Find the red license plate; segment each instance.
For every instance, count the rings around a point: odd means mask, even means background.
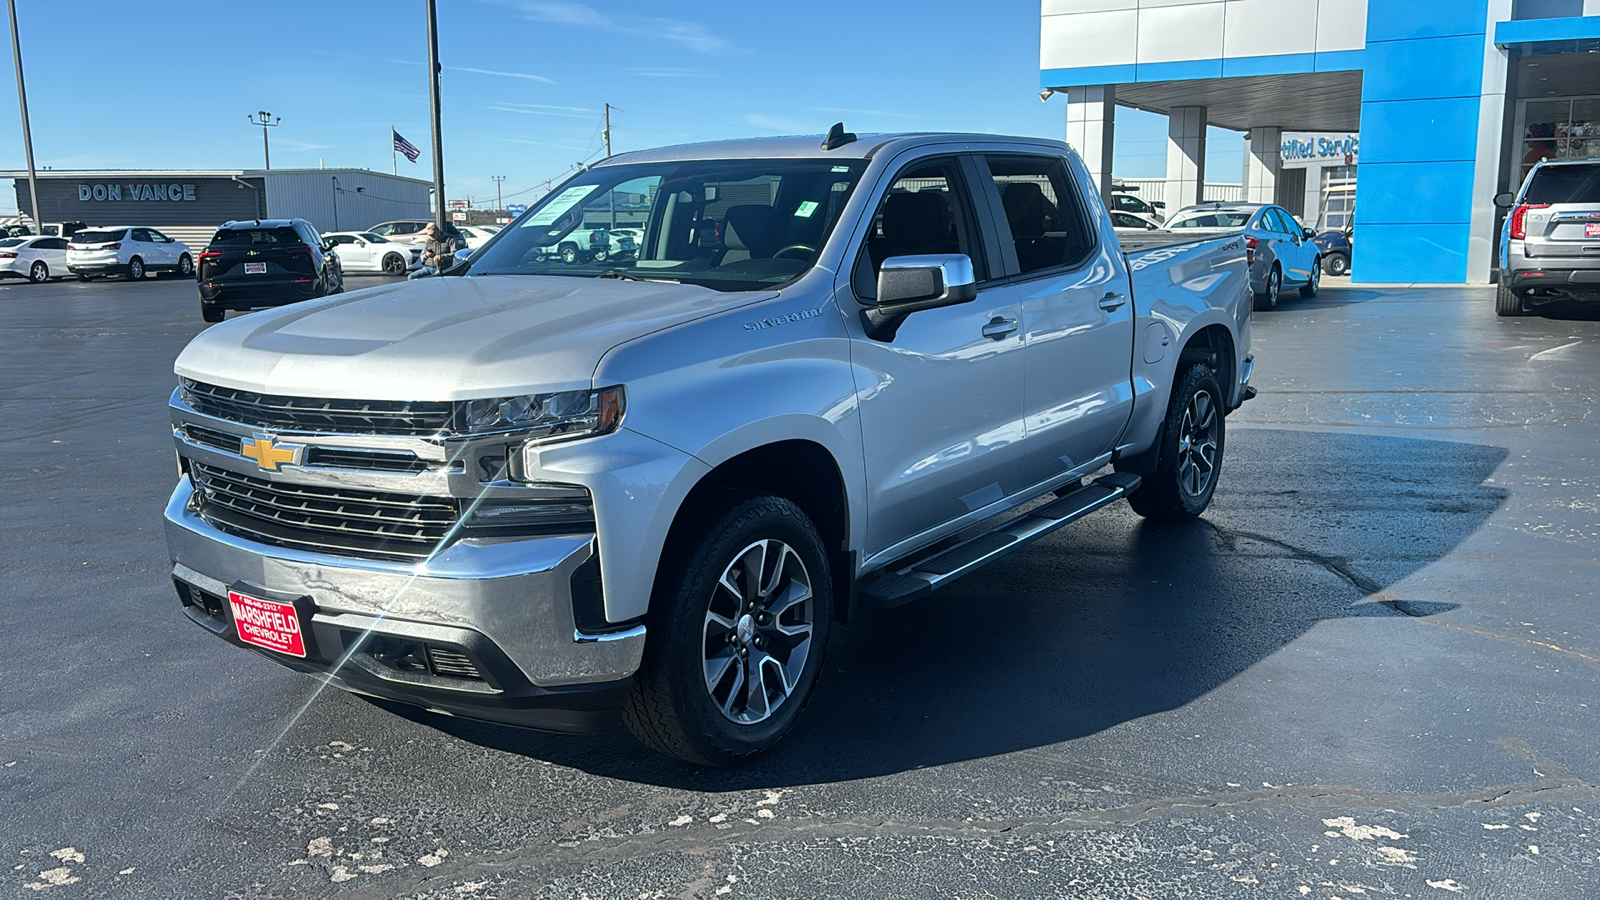
[[[244,265],[244,272],[247,274],[264,274],[267,270],[267,264],[264,262],[246,262]]]
[[[1585,237],[1600,237],[1600,223],[1590,223],[1585,225]]]
[[[293,604],[258,598],[230,590],[228,596],[238,636],[244,642],[278,652],[304,658],[306,653],[298,614]]]

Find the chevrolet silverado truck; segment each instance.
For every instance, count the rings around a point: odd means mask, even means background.
[[[1064,143],[958,133],[855,137],[836,126],[827,139],[789,138],[680,146],[619,155],[573,176],[464,262],[436,276],[263,311],[210,327],[180,353],[170,405],[180,476],[164,515],[174,580],[185,615],[220,638],[353,692],[454,715],[571,733],[626,725],[648,746],[702,765],[727,766],[772,747],[792,727],[816,685],[829,635],[856,611],[911,602],[1124,497],[1142,516],[1172,521],[1198,516],[1212,499],[1224,457],[1226,415],[1252,395],[1247,251],[1241,235],[1150,235],[1121,241],[1084,165]],[[636,253],[625,260],[548,261],[542,252],[609,208],[646,201],[649,210]]]

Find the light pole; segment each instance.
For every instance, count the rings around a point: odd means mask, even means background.
[[[446,217],[444,183],[444,165],[442,159],[442,133],[440,103],[440,70],[437,29],[437,0],[426,0],[429,82],[434,170],[434,189],[436,197],[435,212],[435,223],[442,231],[445,227]]]
[[[23,133],[31,204],[31,215],[36,233],[43,234],[42,219],[37,196],[35,168],[28,113],[15,5],[15,0],[8,0],[8,4]]]
[[[270,150],[268,140],[268,128],[278,126],[281,122],[281,117],[275,117],[269,112],[262,110],[253,115],[246,115],[251,123],[262,127],[263,135],[263,144],[265,164],[265,169],[270,170]]]
[[[338,195],[341,191],[341,187],[337,176],[330,176],[332,188],[333,210],[333,230],[337,232],[339,230],[338,217]]]
[[[497,202],[496,209],[497,213],[503,213],[502,183],[506,178],[506,176],[495,175],[497,176],[491,176],[496,185],[497,191]]]

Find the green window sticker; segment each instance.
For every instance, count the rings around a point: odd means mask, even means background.
[[[818,208],[819,203],[815,201],[805,201],[800,203],[794,214],[797,217],[810,218]]]

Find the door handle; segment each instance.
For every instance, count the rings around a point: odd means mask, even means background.
[[[1126,296],[1122,294],[1114,292],[1108,292],[1099,300],[1098,304],[1101,309],[1108,311],[1113,311],[1119,308],[1126,303]]]
[[[1000,340],[1018,331],[1018,323],[1015,319],[996,316],[983,326],[982,335],[992,340]]]

